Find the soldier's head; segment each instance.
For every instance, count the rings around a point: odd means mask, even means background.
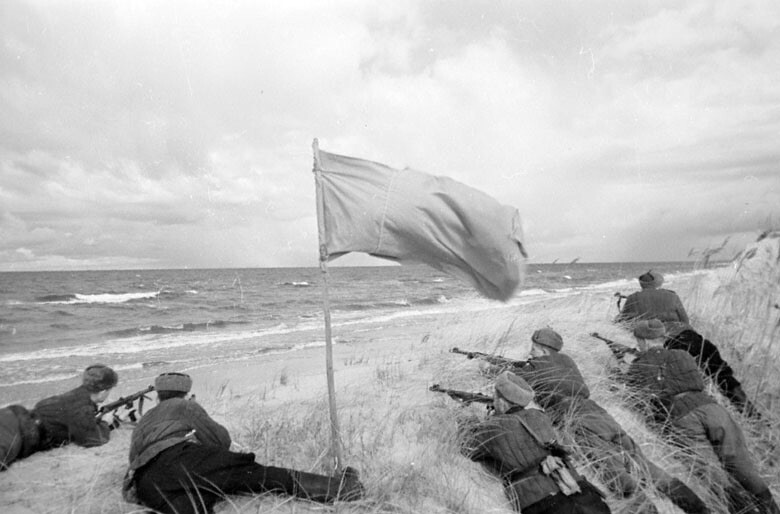
[[[494,406],[497,413],[501,414],[516,406],[519,406],[524,408],[532,404],[534,397],[534,391],[526,381],[521,377],[510,371],[503,371],[497,378],[495,382],[494,401]]]
[[[101,364],[92,364],[85,369],[82,378],[82,386],[88,391],[93,402],[98,403],[104,402],[107,398],[112,388],[115,387],[118,381],[118,376],[116,372],[108,366]]]
[[[549,327],[545,327],[534,332],[531,338],[532,342],[531,353],[531,357],[538,357],[550,354],[551,353],[561,351],[563,344],[562,338],[559,334]]]
[[[157,393],[158,403],[171,398],[184,398],[190,391],[192,387],[192,379],[188,374],[177,372],[167,372],[159,375],[155,380],[154,388]]]
[[[642,289],[654,289],[659,288],[663,284],[664,280],[663,276],[657,271],[650,270],[646,273],[642,275],[638,278],[640,285]]]
[[[636,323],[633,331],[634,335],[637,340],[640,350],[644,351],[651,347],[662,345],[665,339],[665,328],[662,322],[656,319],[652,319],[648,320],[642,320]]]

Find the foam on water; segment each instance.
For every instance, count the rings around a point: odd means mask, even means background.
[[[94,294],[79,294],[79,293],[64,295],[50,295],[41,297],[37,299],[37,303],[58,304],[105,303],[107,304],[128,302],[134,300],[154,298],[158,296],[159,291],[148,292],[126,293],[112,294],[114,293]]]

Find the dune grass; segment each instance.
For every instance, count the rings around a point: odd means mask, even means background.
[[[607,346],[587,334],[594,331],[624,344],[634,344],[629,334],[610,322],[618,311],[610,294],[582,293],[523,305],[490,307],[483,310],[439,317],[421,334],[407,337],[389,354],[358,350],[340,360],[336,379],[338,411],[345,463],[358,468],[366,488],[366,499],[327,506],[276,495],[230,496],[217,505],[217,513],[281,512],[286,513],[335,512],[354,513],[512,513],[499,479],[459,453],[458,418],[486,415],[482,405],[463,406],[444,395],[427,391],[432,383],[455,389],[492,393],[492,384],[480,371],[479,362],[448,352],[453,346],[521,359],[527,355],[533,330],[550,325],[564,337],[564,350],[579,364],[594,399],[608,411],[638,443],[648,458],[693,488],[718,514],[727,513],[721,492],[727,480],[712,456],[707,463],[709,473],[692,464],[696,453],[671,442],[636,411],[638,401],[610,376],[616,364]],[[780,435],[775,408],[780,389],[777,341],[780,310],[772,305],[779,300],[780,259],[775,255],[757,255],[667,286],[678,291],[689,310],[695,327],[717,344],[768,419],[764,424],[740,417],[711,386],[709,390],[739,420],[761,472],[777,496],[780,484],[777,474],[777,443]],[[253,392],[234,389],[228,376],[222,385],[198,393],[198,401],[232,432],[235,450],[255,452],[258,462],[326,474],[333,472],[329,451],[331,432],[324,388],[309,389],[309,382],[293,368],[286,368]],[[94,449],[64,448],[40,454],[15,464],[0,480],[3,512],[143,513],[143,508],[122,502],[120,491],[131,431],[119,429],[108,446]],[[610,493],[606,498],[614,513],[637,514],[651,501],[661,514],[680,511],[645,483],[637,499],[621,499]],[[563,429],[559,437],[574,446],[576,467],[606,492],[599,478],[596,457],[587,458]]]

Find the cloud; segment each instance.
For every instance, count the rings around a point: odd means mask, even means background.
[[[685,258],[690,247],[729,232],[750,233],[778,214],[776,135],[780,126],[776,103],[780,46],[775,37],[780,6],[770,1],[660,3],[590,2],[364,2],[350,0],[327,3],[292,1],[272,5],[260,2],[12,2],[0,20],[0,206],[0,268],[63,266],[137,267],[315,265],[317,253],[311,142],[317,136],[323,149],[456,178],[519,208],[527,226],[528,246],[535,259],[640,260]],[[646,245],[638,232],[662,239],[664,245]]]

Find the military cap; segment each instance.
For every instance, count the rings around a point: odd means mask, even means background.
[[[156,391],[167,391],[190,392],[192,385],[192,379],[188,374],[176,372],[161,373],[155,380],[154,386]]]
[[[639,279],[640,286],[644,289],[647,288],[658,288],[663,284],[664,280],[663,276],[659,272],[650,270],[646,273],[640,276]]]
[[[665,337],[665,328],[662,322],[656,319],[652,319],[650,320],[642,320],[636,323],[634,327],[634,336],[641,339],[655,339]]]
[[[528,405],[534,398],[534,392],[530,385],[521,377],[508,370],[501,373],[497,378],[495,382],[495,390],[499,395],[510,403],[524,407]]]
[[[539,329],[534,332],[531,339],[533,343],[548,347],[556,351],[560,351],[563,345],[563,341],[561,336],[551,328],[548,327]]]
[[[116,372],[108,366],[101,364],[94,364],[87,367],[83,373],[82,384],[89,392],[96,393],[113,388],[118,383],[118,376]]]

